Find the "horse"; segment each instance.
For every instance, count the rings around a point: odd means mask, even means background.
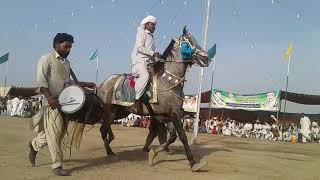
[[[111,129],[111,125],[115,119],[120,119],[125,117],[132,113],[138,114],[143,116],[150,115],[152,116],[151,121],[155,120],[163,122],[172,122],[176,131],[177,131],[179,138],[182,142],[192,171],[198,171],[208,163],[206,162],[196,162],[188,144],[188,140],[184,130],[183,129],[181,120],[184,116],[184,111],[182,108],[184,96],[183,89],[187,67],[197,64],[203,67],[207,67],[210,62],[207,52],[203,50],[191,34],[187,30],[185,26],[182,35],[176,38],[172,39],[169,45],[164,52],[161,58],[164,60],[156,64],[160,64],[157,76],[158,83],[157,90],[158,102],[153,104],[149,104],[153,110],[152,115],[146,103],[143,106],[141,112],[137,112],[134,106],[128,107],[112,104],[112,97],[114,93],[115,84],[119,78],[123,78],[124,74],[114,75],[105,80],[97,89],[97,94],[103,102],[103,106],[102,125],[100,129],[101,135],[104,142],[105,148],[108,155],[115,155],[111,149],[110,144],[115,137]],[[167,146],[176,140],[173,138],[169,138],[166,142],[155,149],[151,149],[149,152],[149,164],[153,166],[153,160],[160,151],[164,150]],[[181,45],[187,43],[192,47],[192,52],[187,60],[182,60]]]

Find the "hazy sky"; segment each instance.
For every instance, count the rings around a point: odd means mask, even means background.
[[[205,2],[204,0],[81,0],[57,0],[53,1],[45,0],[0,0],[1,4],[0,9],[0,55],[10,51],[8,79],[8,85],[29,86],[35,85],[36,64],[40,56],[52,50],[52,39],[57,32],[66,32],[74,35],[75,43],[69,58],[80,80],[87,81],[95,81],[95,62],[87,61],[90,51],[98,47],[100,51],[99,59],[100,61],[99,82],[114,73],[130,72],[130,55],[135,39],[136,29],[141,19],[149,13],[157,17],[158,21],[157,29],[155,33],[157,48],[161,53],[166,47],[172,38],[180,35],[184,24],[188,26],[190,31],[202,45]],[[236,93],[256,93],[279,89],[285,89],[287,62],[283,60],[283,55],[290,42],[294,42],[289,83],[289,91],[314,94],[320,95],[319,75],[320,59],[319,51],[320,33],[320,0],[212,0],[208,42],[209,46],[217,43],[217,51],[214,81],[214,87]],[[192,67],[187,74],[187,82],[185,88],[185,94],[194,94],[198,91],[199,77],[199,67]],[[320,112],[320,107],[297,106],[289,106],[289,110],[299,112],[302,108],[307,111]],[[204,91],[209,90],[210,86],[212,65],[205,70]],[[5,64],[1,64],[0,69],[1,84],[3,84],[5,71]]]

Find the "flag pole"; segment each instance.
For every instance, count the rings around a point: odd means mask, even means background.
[[[212,119],[211,118],[211,108],[212,110],[211,105],[212,98],[211,100],[212,96],[212,92],[214,77],[215,64],[216,60],[215,62],[215,57],[214,55],[213,63],[212,74],[211,81],[210,92],[210,96],[209,101],[210,99],[209,104],[209,111],[208,120]]]
[[[96,68],[96,85],[98,81],[98,77],[99,63],[99,58],[97,55]]]
[[[288,84],[289,79],[290,67],[290,63],[291,55],[289,55],[288,58],[287,74],[286,81],[286,87],[285,96],[284,111],[284,122],[286,119],[286,110],[287,98]]]
[[[194,122],[194,127],[193,136],[191,140],[190,141],[191,144],[197,144],[198,128],[198,124],[200,120],[199,118],[200,114],[201,95],[202,91],[202,85],[204,73],[204,67],[201,67],[200,74],[200,82],[198,96],[197,107],[196,118]],[[203,47],[205,50],[207,45],[208,27],[209,22],[210,8],[210,0],[206,0],[206,16],[205,20],[204,37],[204,42],[203,40],[204,45]]]
[[[4,90],[3,96],[5,96],[5,92],[7,81],[7,76],[8,68],[8,64],[9,60],[8,59],[6,65],[5,78],[4,83],[4,87],[3,92]]]

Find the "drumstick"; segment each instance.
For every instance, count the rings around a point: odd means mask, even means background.
[[[72,100],[62,103],[58,103],[63,106],[64,105],[71,105],[69,104],[73,102],[77,100]],[[76,104],[78,104],[77,102]]]
[[[74,105],[79,104],[81,103],[60,103],[61,106]]]

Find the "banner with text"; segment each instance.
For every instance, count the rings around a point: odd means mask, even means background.
[[[227,92],[215,89],[212,90],[211,99],[211,107],[216,108],[237,109],[252,110],[277,111],[279,110],[280,98],[280,91],[273,91],[265,93],[256,94],[250,95],[240,95]]]

